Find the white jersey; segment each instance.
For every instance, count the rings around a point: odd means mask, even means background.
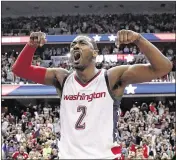
[[[69,75],[64,84],[62,95],[60,111],[61,128],[60,151],[60,159],[94,159],[109,159],[118,158],[119,154],[114,155],[111,150],[114,145],[115,139],[117,135],[117,109],[119,108],[119,104],[114,106],[114,101],[111,95],[108,90],[107,81],[105,77],[106,70],[102,69],[89,83],[85,84],[81,84],[77,78],[74,71],[71,75]]]

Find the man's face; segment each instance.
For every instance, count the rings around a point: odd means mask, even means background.
[[[167,145],[164,144],[163,148],[164,146],[164,150],[167,150]]]
[[[24,153],[24,147],[21,146],[19,151],[21,152],[19,153]]]
[[[57,150],[55,149],[52,150],[53,154],[53,155],[57,155]]]
[[[10,141],[10,146],[13,146],[13,141]]]
[[[122,142],[122,147],[125,148],[126,148],[126,146],[125,142]]]
[[[155,124],[152,124],[152,128],[155,128]]]
[[[87,67],[89,66],[93,59],[93,56],[94,48],[90,38],[85,36],[79,36],[75,38],[71,44],[70,48],[71,58],[71,63],[72,63],[74,68],[78,70],[83,70]]]

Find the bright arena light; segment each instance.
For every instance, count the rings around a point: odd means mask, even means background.
[[[68,52],[67,57],[70,57],[72,55],[69,53]]]

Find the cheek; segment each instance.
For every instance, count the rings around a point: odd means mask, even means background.
[[[84,47],[83,49],[82,47],[83,55],[85,55],[85,57],[92,57],[93,53],[93,50],[92,49],[88,47]]]
[[[87,61],[88,61],[92,60],[93,56],[93,55],[90,51],[88,52],[84,55],[84,59]]]

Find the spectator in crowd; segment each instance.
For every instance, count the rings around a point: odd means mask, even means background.
[[[125,159],[129,158],[142,159],[172,159],[175,155],[175,140],[176,132],[174,124],[176,115],[173,111],[176,105],[176,101],[170,101],[168,102],[158,101],[160,102],[143,103],[135,102],[119,119],[117,140],[122,147],[122,157]],[[97,33],[95,34],[115,33],[120,29],[129,29],[137,32],[144,33],[174,32],[176,28],[174,28],[174,21],[175,19],[173,14],[134,15],[130,14],[117,15],[116,14],[103,16],[95,15],[89,15],[83,16],[79,15],[75,16],[41,17],[36,17],[2,18],[2,36],[16,36],[29,35],[31,31],[38,31],[40,30],[50,35],[67,34],[84,34]],[[19,117],[15,115],[15,112],[1,114],[2,138],[2,159],[38,159],[40,160],[47,159],[51,160],[59,158],[60,123],[59,114],[59,106],[41,105],[43,104],[35,105],[29,104],[26,109],[18,111]],[[142,53],[140,53],[136,46],[128,45],[121,45],[119,50],[111,44],[100,45],[100,55],[119,54],[132,54],[136,56],[131,62],[121,61],[120,60],[113,62],[103,59],[102,62],[97,62],[97,68],[109,68],[116,65],[139,63],[148,63]],[[51,56],[66,56],[69,51],[69,46],[58,46],[52,47],[48,46],[39,53],[39,57],[35,58],[33,62],[34,65],[47,65],[52,68],[56,66],[68,69],[68,70],[73,71],[68,61],[68,57],[57,64],[51,59]],[[2,62],[1,66],[2,70],[2,84],[13,84],[34,83],[18,77],[11,72],[11,67],[19,53],[14,50],[2,54]],[[163,79],[153,80],[153,82],[167,81],[170,82],[175,79],[176,61],[175,51],[172,47],[164,48],[160,47],[165,55],[170,58],[174,65],[172,72]],[[45,60],[51,61],[45,64]],[[18,108],[16,105],[13,109]]]
[[[156,158],[165,159],[172,159],[175,155],[175,138],[176,132],[174,124],[176,115],[175,116],[175,112],[170,112],[170,104],[176,106],[176,101],[169,100],[168,102],[158,101],[147,103],[143,102],[143,103],[136,102],[130,107],[133,107],[120,116],[118,123],[118,132],[117,141],[122,147],[122,159],[132,158],[137,159],[158,159]],[[59,111],[55,112],[54,106],[48,104],[41,108],[41,104],[37,105],[28,104],[29,109],[22,111],[20,116],[21,118],[17,119],[16,124],[14,121],[14,115],[7,113],[1,113],[2,123],[2,128],[3,132],[2,137],[2,151],[3,159],[41,159],[39,160],[47,159],[51,160],[59,158],[59,151],[60,129],[58,113]],[[152,106],[152,104],[156,108],[155,112],[150,112],[150,107],[145,106]],[[22,122],[25,115],[25,124],[26,126],[24,130],[22,128]],[[33,115],[34,112],[38,115],[33,118],[27,115]],[[28,111],[31,114],[27,114]],[[162,110],[159,108],[162,107]]]
[[[133,30],[137,32],[143,33],[174,32],[176,28],[174,28],[174,19],[174,14],[165,14],[154,14],[150,15],[134,14],[121,14],[95,15],[72,15],[53,17],[27,17],[9,18],[11,17],[2,18],[2,35],[7,36],[12,36],[29,35],[33,31],[38,31],[40,30],[50,35],[61,34],[80,34],[99,33],[103,34],[108,33],[116,33],[120,29],[128,29]],[[139,51],[136,46],[128,45],[121,45],[119,50],[113,45],[100,46],[100,54],[104,55],[111,54],[117,54],[121,53],[128,54],[139,55],[140,58],[135,58],[131,63],[123,62],[119,61],[114,63],[106,63],[105,59],[102,61],[105,63],[98,64],[99,67],[110,68],[115,65],[130,64],[147,63],[147,61],[143,55]],[[2,62],[1,66],[2,70],[2,79],[1,77],[2,84],[7,83],[19,84],[28,83],[34,83],[23,79],[18,77],[11,72],[11,67],[19,53],[14,50],[12,50],[3,54],[2,55]],[[72,71],[72,68],[67,61],[63,61],[56,65],[52,60],[49,64],[42,63],[42,60],[51,60],[51,56],[65,56],[69,51],[69,46],[62,47],[52,47],[44,49],[43,53],[39,53],[39,59],[33,61],[33,65],[43,65],[46,67],[56,67],[56,66],[65,68]],[[173,71],[166,75],[160,79],[153,80],[154,82],[167,81],[175,81],[176,62],[175,50],[171,47],[167,47],[166,49],[162,49],[164,54],[173,62]]]
[[[14,152],[12,156],[10,156],[14,159],[18,159],[16,160],[21,159],[22,159],[26,160],[28,157],[28,153],[25,152],[25,148],[22,146],[20,146],[19,149],[19,151]]]
[[[34,59],[33,62],[34,65],[48,67],[52,68],[58,66],[56,67],[61,67],[69,70],[72,71],[72,67],[69,62],[68,51],[69,50],[68,46],[66,46],[62,48],[53,48],[55,47],[49,48],[45,48],[42,53],[42,51],[38,51],[38,55],[40,55]],[[121,45],[119,51],[115,46],[111,45],[104,45],[100,46],[100,55],[107,56],[105,55],[114,54],[131,54],[135,55],[133,60],[131,62],[127,62],[126,60],[121,61],[116,59],[115,61],[106,62],[106,61],[105,57],[102,62],[97,62],[97,66],[99,69],[103,67],[104,68],[110,68],[116,65],[130,64],[147,63],[147,61],[142,53],[139,54],[139,52],[136,47],[137,46],[125,45]],[[11,72],[11,67],[19,53],[14,50],[9,52],[2,54],[2,79],[1,77],[2,84],[9,83],[18,84],[29,83],[33,83],[33,82],[23,79],[14,75],[12,71]],[[175,76],[176,65],[175,64],[175,59],[176,59],[173,53],[169,55],[171,58],[172,63],[173,61],[173,70],[169,74],[165,76],[160,79],[156,79],[152,81],[154,82],[174,82],[176,77]],[[62,58],[60,58],[60,63],[55,63],[54,58],[53,60],[51,56],[62,56]],[[166,49],[164,53],[165,54],[170,53],[174,50],[170,48],[168,50]]]
[[[173,121],[168,123],[167,121],[162,121],[166,118],[165,113],[168,117],[168,121],[171,120],[170,114],[168,113],[168,109],[164,107],[163,106],[164,112],[158,111],[160,110],[155,110],[155,112],[150,112],[150,107],[146,113],[139,112],[141,111],[136,109],[136,105],[133,105],[133,107],[130,112],[127,111],[123,117],[120,117],[124,119],[119,120],[119,127],[120,135],[126,135],[127,137],[124,136],[122,138],[126,141],[125,145],[123,142],[122,146],[129,146],[129,153],[128,155],[124,154],[126,158],[132,158],[147,159],[151,158],[153,159],[157,158],[159,152],[162,153],[158,156],[161,158],[165,158],[170,159],[174,156],[174,146],[172,141],[171,140],[171,135],[175,135],[175,131],[174,126],[167,127],[173,123]],[[133,139],[135,143],[128,145],[127,140],[126,142],[128,136],[129,137]],[[157,106],[161,106],[162,102],[160,101],[159,101]],[[137,130],[131,130],[131,129],[134,125],[136,129]],[[156,114],[158,118],[157,122],[155,116],[152,115]],[[157,104],[152,102],[149,106],[152,105]],[[147,128],[147,125],[151,125],[151,127]],[[138,116],[141,114],[142,113],[142,116]],[[133,117],[138,117],[134,119],[133,118]],[[143,116],[145,118],[142,120]],[[123,148],[122,150],[124,152],[125,152]],[[144,128],[140,127],[144,126]]]
[[[20,119],[17,118],[16,124],[13,115],[5,113],[2,114],[2,132],[3,130],[2,138],[3,142],[2,147],[3,159],[42,159],[40,160],[47,159],[51,159],[58,158],[58,143],[59,137],[56,135],[60,133],[60,129],[58,129],[59,120],[58,113],[49,106],[45,106],[41,111],[41,105],[37,106],[32,106],[30,103],[27,108],[21,112]],[[35,113],[35,117],[34,119],[32,115]],[[54,127],[52,126],[56,126],[56,130]]]
[[[41,31],[46,33],[50,35],[67,34],[76,34],[93,33],[97,34],[99,33],[103,34],[108,33],[115,33],[119,30],[124,29],[132,30],[139,33],[153,33],[166,32],[170,32],[174,33],[175,28],[174,27],[174,21],[175,19],[174,14],[152,14],[154,15],[133,14],[127,13],[129,14],[111,14],[100,16],[102,15],[72,15],[52,17],[43,17],[45,16],[37,17],[27,17],[9,18],[11,17],[2,18],[2,36],[19,36],[30,35],[30,31]]]

